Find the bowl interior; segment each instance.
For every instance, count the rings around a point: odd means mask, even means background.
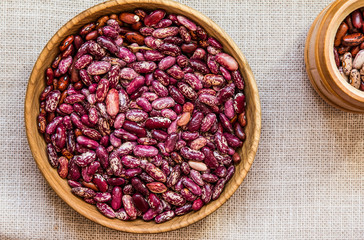
[[[224,203],[235,191],[244,179],[252,164],[257,150],[260,135],[261,123],[261,112],[258,92],[255,80],[251,70],[245,58],[231,38],[219,27],[208,18],[199,12],[186,6],[172,1],[160,0],[153,1],[147,0],[132,0],[127,2],[115,0],[103,3],[95,6],[83,12],[72,19],[59,30],[46,45],[39,57],[35,65],[29,80],[25,103],[25,114],[26,130],[29,144],[34,158],[40,170],[50,185],[59,196],[76,211],[89,219],[107,227],[122,231],[138,233],[155,233],[173,230],[187,226],[203,218],[214,211]],[[219,198],[205,206],[199,211],[190,213],[184,216],[176,217],[170,221],[161,224],[157,224],[140,220],[125,222],[115,219],[110,219],[99,213],[95,206],[86,203],[72,194],[66,180],[60,178],[56,170],[52,168],[48,162],[45,148],[46,146],[44,139],[38,132],[36,119],[39,111],[39,96],[45,86],[44,73],[45,69],[50,66],[53,60],[59,53],[58,47],[61,41],[68,35],[77,33],[80,28],[91,21],[96,21],[99,17],[109,14],[130,11],[137,8],[150,9],[155,9],[159,8],[164,9],[168,12],[185,15],[206,29],[208,33],[218,39],[224,46],[224,50],[232,55],[238,61],[241,71],[246,83],[245,91],[247,102],[247,125],[245,129],[247,138],[243,147],[239,151],[243,161],[236,167],[236,172],[225,188],[223,192]]]
[[[346,81],[342,76],[339,71],[336,65],[333,50],[334,52],[334,40],[338,29],[340,25],[345,19],[349,15],[354,11],[360,8],[364,7],[364,2],[359,0],[349,1],[337,1],[338,4],[342,3],[338,9],[333,16],[330,24],[327,31],[327,36],[328,41],[324,41],[328,44],[324,47],[329,50],[324,52],[329,53],[328,61],[329,59],[329,68],[331,73],[333,73],[333,79],[338,86],[348,95],[356,99],[361,102],[364,102],[364,92],[355,88],[348,83]],[[332,8],[335,8],[337,5],[333,4]]]

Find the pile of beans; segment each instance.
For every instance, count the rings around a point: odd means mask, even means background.
[[[97,22],[90,23],[81,28],[78,35],[70,35],[60,43],[60,53],[46,71],[46,86],[40,97],[39,131],[43,134],[46,142],[49,161],[52,167],[57,168],[59,176],[68,180],[72,193],[91,204],[95,204],[98,210],[107,217],[130,221],[139,217],[147,221],[153,220],[159,224],[180,215],[199,210],[204,205],[218,198],[235,171],[234,165],[241,161],[236,149],[241,147],[245,139],[244,128],[246,124],[245,109],[244,81],[238,69],[238,64],[233,57],[223,52],[223,45],[213,37],[209,37],[203,28],[182,15],[167,14],[163,9],[148,13],[138,8],[133,12],[101,17]]]
[[[344,79],[354,87],[363,91],[364,91],[364,12],[363,14],[364,9],[358,9],[353,12],[343,21],[339,27],[335,37],[334,46],[334,51],[335,61],[338,68],[340,72]]]

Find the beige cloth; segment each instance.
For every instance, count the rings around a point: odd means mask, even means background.
[[[331,0],[239,0],[201,0],[181,1],[205,14],[226,30],[245,54],[253,70],[259,87],[262,106],[262,133],[258,153],[251,170],[246,179],[229,201],[214,213],[201,221],[186,228],[158,235],[137,235],[110,230],[84,218],[63,202],[47,184],[37,168],[29,150],[24,129],[23,106],[28,77],[39,54],[52,35],[65,23],[80,12],[100,2],[96,0],[81,1],[65,0],[0,0],[0,184],[0,239],[204,239],[364,239],[364,165],[363,116],[345,113],[328,106],[311,87],[306,74],[303,57],[306,33],[314,19]]]

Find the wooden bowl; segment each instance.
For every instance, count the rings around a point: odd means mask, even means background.
[[[350,13],[359,8],[364,7],[364,2],[360,0],[337,0],[323,10],[314,21],[308,33],[305,49],[305,60],[307,72],[312,85],[316,91],[326,102],[335,107],[342,110],[355,113],[364,113],[364,92],[359,90],[347,83],[345,79],[341,76],[335,63],[333,50],[334,44],[334,40],[338,27]]]
[[[102,225],[110,228],[127,232],[140,233],[157,233],[169,231],[185,227],[205,217],[213,212],[229,199],[231,195],[235,192],[246,176],[253,162],[257,149],[260,136],[261,124],[261,112],[260,103],[257,86],[251,70],[245,58],[237,46],[233,41],[223,30],[207,17],[195,10],[191,8],[173,1],[161,0],[130,0],[126,1],[114,0],[97,5],[81,13],[72,19],[61,28],[51,39],[47,44],[41,53],[34,67],[29,80],[25,102],[25,122],[28,141],[34,158],[41,172],[52,188],[68,205],[81,214],[91,220]],[[131,11],[137,8],[151,9],[164,9],[170,13],[175,13],[185,15],[205,28],[208,33],[218,39],[224,46],[224,50],[232,55],[238,61],[240,69],[246,84],[245,91],[247,102],[247,120],[248,124],[245,128],[247,138],[243,147],[239,151],[242,161],[236,168],[236,172],[232,178],[228,183],[220,197],[205,206],[200,210],[196,212],[192,212],[183,216],[176,217],[170,221],[161,224],[157,224],[153,222],[145,222],[141,220],[129,221],[123,221],[116,219],[110,219],[99,213],[95,206],[86,203],[81,199],[72,194],[66,180],[60,178],[56,170],[51,167],[47,159],[46,145],[42,135],[38,133],[36,120],[39,110],[39,96],[45,86],[44,72],[46,68],[50,66],[52,61],[59,53],[58,47],[61,41],[67,36],[71,34],[75,34],[85,24],[96,20],[100,17],[107,14]]]

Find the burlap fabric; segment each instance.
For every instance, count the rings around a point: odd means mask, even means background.
[[[155,235],[137,235],[110,230],[86,219],[73,210],[58,197],[45,181],[32,158],[26,139],[23,116],[24,99],[28,78],[39,53],[50,38],[63,24],[80,12],[100,2],[96,0],[79,1],[67,0],[0,0],[0,200],[0,239],[186,239],[364,239],[364,163],[363,116],[345,113],[328,106],[311,88],[305,70],[303,57],[306,34],[313,20],[331,0],[281,0],[235,1],[231,0],[181,1],[205,14],[221,26],[239,46],[249,61],[257,80],[262,104],[262,134],[257,156],[250,172],[244,182],[229,201],[214,213],[196,224],[176,231]]]

